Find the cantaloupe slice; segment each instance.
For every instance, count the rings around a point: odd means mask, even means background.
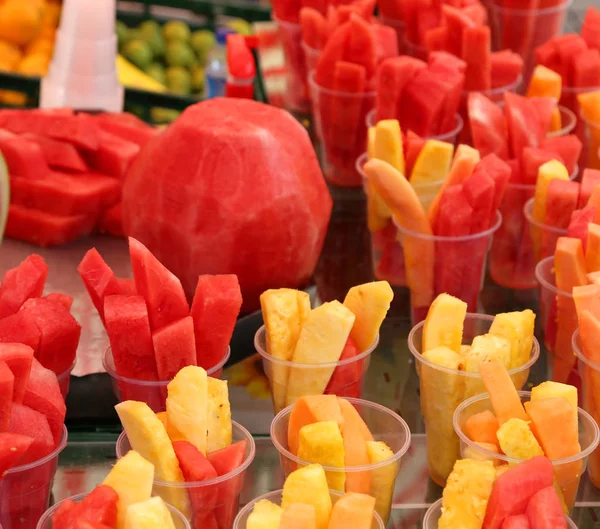
[[[498,420],[490,410],[486,410],[472,415],[467,420],[464,427],[465,433],[472,441],[476,442],[492,444],[499,447],[498,440],[496,434],[498,430],[499,426]]]
[[[293,472],[286,478],[283,489],[282,500],[281,506],[285,511],[289,505],[296,503],[308,504],[313,506],[315,510],[317,522],[317,529],[328,529],[328,524],[332,509],[332,502],[328,487],[324,469],[319,465],[314,464],[301,468]]]
[[[562,90],[562,79],[561,75],[546,67],[541,65],[535,66],[526,95],[528,97],[550,97],[558,101],[560,99]]]
[[[600,365],[600,347],[597,346],[600,342],[600,319],[596,317],[589,311],[583,311],[579,318],[579,327],[581,347],[586,358],[597,365]],[[600,411],[600,372],[592,368],[586,366],[583,374],[587,377],[589,383],[585,388],[594,400],[596,409]],[[590,403],[591,399],[587,398],[587,402]]]
[[[407,229],[419,234],[432,235],[432,229],[419,198],[406,178],[389,164],[375,159],[368,161],[364,168],[369,181],[382,199],[390,209],[397,222]],[[427,307],[432,302],[434,294],[434,270],[435,248],[432,240],[413,237],[404,237],[403,245],[408,285],[411,292],[412,306],[417,307]]]
[[[587,273],[581,240],[576,238],[568,237],[560,237],[557,242],[555,253],[555,266],[556,284],[557,288],[566,292],[571,292],[574,287],[588,284]]]
[[[375,509],[386,525],[389,518],[391,510],[395,481],[398,474],[400,461],[395,461],[371,471],[371,490],[370,495],[375,498]],[[367,449],[370,463],[379,463],[392,459],[394,454],[392,450],[382,441],[367,442]]]
[[[474,338],[468,355],[466,355],[464,366],[466,372],[478,373],[481,364],[493,361],[498,361],[509,370],[511,362],[511,343],[506,338],[490,334],[478,335]],[[485,392],[485,387],[480,377],[466,377],[464,394],[466,399],[478,394]]]
[[[467,310],[467,303],[453,296],[444,293],[438,295],[430,307],[423,327],[422,342],[422,351],[426,351],[441,346],[447,347],[459,354],[462,342],[463,328]]]
[[[372,434],[354,406],[350,402],[340,398],[339,403],[343,419],[342,433],[344,448],[344,461],[346,467],[355,466],[361,466],[369,464],[369,458],[367,450],[367,441],[373,441]],[[346,492],[370,493],[371,476],[370,472],[346,472]]]
[[[600,90],[592,92],[582,93],[576,97],[581,108],[581,112],[587,121],[590,121],[594,123],[600,123]]]
[[[587,277],[588,281],[593,284],[600,285],[600,269],[599,271],[588,273],[586,277]]]
[[[295,403],[290,414],[288,426],[288,448],[294,455],[298,454],[299,437],[300,431],[304,426],[318,422],[333,421],[337,423],[340,431],[343,431],[344,420],[338,399],[335,395],[313,395],[300,397]]]
[[[578,318],[580,318],[582,313],[586,310],[591,312],[595,317],[600,318],[600,285],[596,284],[588,284],[590,285],[576,286],[572,288],[573,300],[574,300]]]
[[[373,517],[375,506],[375,499],[369,495],[356,493],[347,493],[334,504],[329,523],[328,529],[371,529],[373,522]]]
[[[528,418],[520,398],[507,370],[498,360],[493,362],[485,363],[480,366],[479,371],[483,379],[485,387],[490,396],[491,403],[495,414],[500,426],[510,419],[515,418],[521,419],[527,422]]]
[[[316,529],[317,525],[316,514],[314,506],[300,503],[293,503],[288,505],[282,515],[278,529]]]
[[[445,180],[449,173],[454,152],[454,146],[449,143],[437,140],[428,140],[425,143],[416,160],[411,173],[410,182],[413,185],[437,182]]]
[[[368,127],[367,142],[367,159],[369,160],[375,157],[375,146],[376,130],[375,126]]]
[[[588,232],[585,256],[586,266],[588,272],[600,271],[600,224],[590,223],[588,225]]]

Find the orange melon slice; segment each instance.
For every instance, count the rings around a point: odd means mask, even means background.
[[[313,505],[298,503],[291,503],[282,513],[279,529],[317,529],[316,511]]]
[[[586,267],[588,272],[600,271],[600,225],[593,223],[588,223],[588,232],[585,256]],[[600,191],[600,187],[596,188]]]
[[[351,527],[353,529],[371,529],[373,522],[373,517],[375,506],[375,499],[369,495],[354,493],[347,493],[334,504],[329,522],[328,529],[347,529]]]
[[[479,368],[485,387],[490,396],[491,403],[497,419],[500,426],[510,419],[515,418],[527,421],[528,419],[518,394],[508,372],[503,364],[496,360],[491,362],[482,364]]]
[[[583,312],[587,310],[591,312],[596,318],[600,318],[600,285],[594,284],[589,284],[591,285],[579,286],[574,287],[572,291],[578,318],[580,319]]]
[[[489,409],[470,416],[466,422],[464,427],[466,435],[473,441],[479,443],[485,443],[493,445],[499,450],[499,443],[496,435],[499,428],[499,421]]]

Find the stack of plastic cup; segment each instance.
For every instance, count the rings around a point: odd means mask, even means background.
[[[115,31],[116,0],[91,1],[87,0],[64,0],[60,25],[56,35],[54,55],[47,76],[42,80],[40,99],[41,108],[70,107],[80,110],[102,110],[114,112],[121,112],[123,108],[124,88],[119,84],[116,66],[117,49],[117,39]]]

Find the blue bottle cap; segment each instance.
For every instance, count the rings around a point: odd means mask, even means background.
[[[227,35],[236,33],[235,32],[235,31],[230,28],[225,27],[221,27],[216,30],[216,39],[218,44],[221,45],[225,45],[226,43],[226,39]]]

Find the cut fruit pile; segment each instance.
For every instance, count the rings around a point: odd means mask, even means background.
[[[311,8],[322,14],[326,14],[330,9],[342,5],[353,3],[351,0],[275,0],[272,2],[275,18],[288,22],[297,23],[301,21],[300,16],[302,8]]]
[[[507,164],[492,154],[480,159],[479,151],[461,144],[453,155],[452,145],[429,141],[427,150],[422,149],[412,169],[412,182],[408,181],[401,171],[405,165],[399,128],[395,126],[396,134],[389,139],[390,149],[383,157],[395,152],[396,159],[370,159],[364,167],[367,176],[370,196],[369,200],[377,203],[377,209],[371,204],[370,222],[381,219],[382,224],[391,216],[400,230],[407,230],[402,236],[407,283],[410,290],[414,323],[423,320],[432,301],[437,293],[447,292],[465,298],[471,310],[475,311],[491,235],[489,230],[496,222],[498,208],[502,200],[511,171]],[[439,192],[435,193],[427,212],[413,187],[418,181],[431,183],[444,180]],[[464,240],[433,240],[432,235],[451,238],[464,237]],[[428,157],[429,148],[437,152]],[[379,209],[381,201],[386,208]],[[420,174],[415,178],[416,168]]]
[[[159,381],[170,381],[184,366],[199,365],[206,369],[212,369],[225,358],[243,300],[236,275],[200,275],[191,310],[179,279],[155,258],[149,250],[135,239],[129,238],[129,247],[134,280],[118,279],[96,249],[89,250],[79,265],[78,270],[93,303],[105,326],[110,340],[114,364],[118,375],[136,380]],[[137,388],[122,381],[123,400],[130,400]]]
[[[551,462],[545,457],[539,456],[510,467],[506,465],[494,468],[492,462],[472,459],[458,460],[443,492],[442,513],[438,523],[438,529],[454,529],[458,527],[466,529],[567,529],[568,526],[559,495],[553,484],[553,470]]]
[[[481,367],[493,362],[499,362],[508,370],[518,369],[530,361],[533,343],[535,315],[530,309],[519,312],[502,313],[495,316],[488,333],[473,337],[471,345],[463,345],[463,331],[467,309],[466,303],[446,294],[440,294],[431,306],[423,327],[421,350],[422,358],[429,363],[420,362],[420,379],[421,410],[426,424],[431,467],[439,482],[446,479],[459,455],[459,443],[453,427],[453,414],[458,405],[466,399],[483,392],[485,388],[481,378],[467,373],[477,374]],[[526,382],[529,373],[527,369],[511,375],[513,387],[521,388]],[[446,368],[441,370],[430,364]]]
[[[581,110],[581,115],[587,124],[587,137],[588,143],[587,148],[588,154],[587,165],[591,168],[600,169],[600,90],[581,94],[576,97]]]
[[[266,336],[266,350],[275,360],[269,368],[274,407],[277,412],[296,402],[298,398],[309,395],[329,394],[352,397],[361,397],[363,376],[368,365],[368,358],[335,367],[326,367],[317,369],[303,368],[302,364],[329,364],[355,357],[373,347],[393,298],[392,290],[388,282],[382,281],[355,286],[350,289],[343,304],[338,301],[327,302],[311,310],[309,295],[305,292],[289,289],[268,290],[261,295],[261,304]],[[297,367],[280,364],[277,360],[296,362]]]
[[[175,529],[177,526],[168,507],[160,497],[151,497],[155,469],[154,465],[142,457],[139,453],[132,450],[116,463],[101,485],[99,485],[79,502],[68,499],[62,502],[52,516],[52,529]]]
[[[394,453],[384,441],[375,441],[367,425],[354,406],[347,400],[330,395],[301,397],[294,405],[289,417],[288,432],[288,447],[291,453],[307,462],[320,464],[326,467],[357,467],[381,462],[393,459]],[[370,494],[376,499],[376,510],[383,520],[387,520],[389,516],[399,461],[393,461],[388,465],[369,471],[356,472],[328,471],[327,478],[329,489],[342,492]]]
[[[338,498],[330,496],[325,470],[317,464],[304,467],[293,472],[286,479],[283,490],[281,506],[265,499],[256,503],[245,525],[245,529],[326,529],[370,529],[374,526],[375,499],[365,494],[357,493],[348,493]]]
[[[238,506],[239,496],[243,483],[243,472],[235,472],[248,458],[249,448],[245,439],[232,444],[232,424],[227,382],[208,377],[205,370],[196,366],[189,366],[182,369],[169,384],[166,405],[167,411],[156,414],[144,402],[126,401],[117,405],[116,409],[132,449],[155,466],[155,480],[176,484],[191,483],[187,488],[162,485],[157,489],[163,499],[183,513],[186,518],[194,520],[193,527],[211,529],[230,529]],[[230,474],[229,478],[212,484],[214,479]]]
[[[95,116],[74,113],[71,109],[50,110],[0,110],[0,149],[8,167],[11,189],[9,213],[5,236],[45,247],[65,244],[90,234],[94,229],[118,236],[124,235],[121,224],[113,220],[119,217],[122,181],[129,167],[142,147],[156,135],[157,131],[130,114],[102,114]]]

